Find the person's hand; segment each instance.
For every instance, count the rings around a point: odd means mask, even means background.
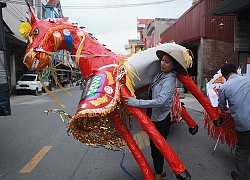
[[[127,106],[128,105],[129,97],[124,96],[122,97],[124,105]]]
[[[218,113],[221,114],[221,108],[220,110],[217,106]]]

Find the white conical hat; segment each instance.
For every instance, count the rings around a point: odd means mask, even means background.
[[[166,49],[168,50],[157,50],[156,53],[157,57],[161,60],[165,53],[166,54],[167,54],[174,58],[179,64],[178,69],[177,67],[176,72],[183,75],[187,75],[188,74],[185,64],[185,55],[182,50],[172,50]]]

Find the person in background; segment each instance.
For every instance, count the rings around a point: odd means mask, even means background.
[[[161,71],[157,73],[149,87],[149,99],[147,100],[132,98],[128,98],[124,100],[125,105],[142,108],[147,108],[147,114],[161,135],[166,139],[168,135],[169,131],[171,118],[170,115],[170,109],[172,105],[172,101],[174,94],[176,82],[176,76],[175,71],[186,71],[186,67],[182,66],[183,62],[181,63],[178,61],[184,61],[183,52],[179,50],[157,50],[156,53],[157,57],[161,60],[160,65]],[[161,153],[155,145],[151,139],[150,140],[151,154],[153,161],[155,172],[155,179],[160,180],[166,178],[166,174],[164,168],[163,170],[164,164],[164,158]],[[187,171],[187,179],[192,178]]]
[[[231,177],[235,180],[247,180],[247,172],[250,171],[248,168],[249,155],[250,145],[250,110],[249,106],[250,98],[250,77],[242,76],[237,74],[237,68],[232,64],[226,64],[221,68],[221,72],[225,79],[226,79],[226,83],[222,85],[222,86],[218,91],[219,95],[218,102],[218,108],[222,110],[230,110],[230,113],[234,120],[237,139],[235,153],[235,162],[234,171],[231,172]]]

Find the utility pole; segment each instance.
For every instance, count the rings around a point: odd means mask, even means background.
[[[9,90],[8,80],[7,69],[7,64],[5,56],[5,43],[4,30],[4,26],[2,12],[2,8],[4,8],[7,6],[5,2],[0,2],[0,116],[4,116],[11,115],[10,99],[8,98],[10,97]]]

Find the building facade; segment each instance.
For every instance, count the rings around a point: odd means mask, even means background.
[[[239,56],[238,52],[234,50],[234,35],[235,21],[237,17],[233,14],[218,16],[219,15],[208,16],[204,16],[207,12],[215,7],[222,2],[219,0],[199,0],[194,2],[193,2],[191,7],[174,23],[169,27],[163,31],[161,35],[162,39],[162,42],[168,42],[172,40],[179,44],[184,46],[192,51],[194,55],[193,63],[193,67],[188,70],[190,76],[194,76],[196,80],[197,85],[200,90],[205,91],[206,87],[206,83],[226,62],[231,63],[238,65],[238,56]]]
[[[163,31],[174,23],[177,19],[161,18],[155,18],[146,28],[146,30],[147,44],[152,47],[158,43],[161,42],[162,39],[161,36],[160,36]]]
[[[140,37],[138,41],[138,46],[143,47],[152,43],[152,47],[156,44],[158,39],[161,43],[174,42],[183,46],[191,50],[194,56],[193,59],[193,64],[192,68],[188,68],[189,75],[193,78],[199,89],[204,92],[206,88],[206,82],[210,80],[217,71],[226,63],[231,63],[242,68],[242,72],[246,73],[246,63],[250,56],[250,1],[246,0],[192,0],[190,8],[177,19],[158,18],[149,20],[139,19],[137,29],[140,34]],[[164,23],[167,27],[162,29]],[[158,23],[161,28],[157,29]]]
[[[125,45],[125,49],[129,51],[127,52],[130,54],[132,54],[138,51],[146,49],[152,47],[158,43],[160,43],[162,39],[161,39],[160,35],[162,31],[168,27],[178,19],[159,18],[151,19],[138,19],[137,17],[137,31],[139,34],[138,38],[136,39],[130,39],[128,40],[128,44]]]

